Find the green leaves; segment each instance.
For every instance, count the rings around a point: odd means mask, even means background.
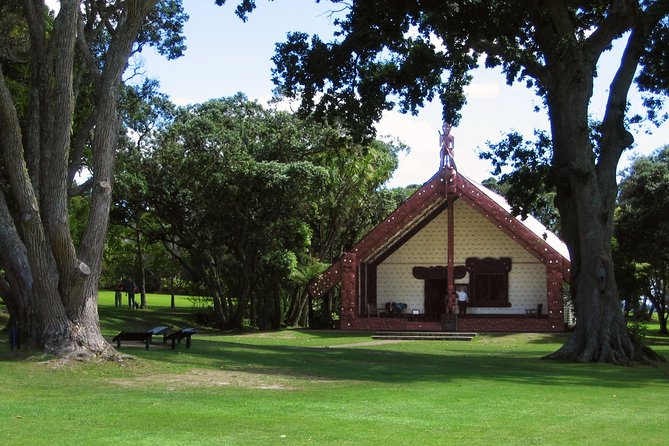
[[[552,153],[551,140],[545,132],[535,131],[535,141],[525,140],[522,135],[515,132],[508,133],[504,139],[497,143],[488,143],[488,149],[480,153],[481,158],[491,161],[494,167],[493,174],[499,179],[499,183],[494,180],[489,180],[485,185],[503,194],[510,204],[515,215],[520,215],[524,218],[531,214],[538,218],[544,225],[553,231],[559,232],[559,216],[554,204],[555,190],[554,180],[550,173],[550,165]]]
[[[275,327],[278,323],[276,299],[290,300],[290,318],[296,319],[305,307],[300,301],[305,280],[327,267],[324,262],[332,261],[406,198],[406,194],[380,189],[397,167],[397,153],[405,148],[398,142],[373,141],[365,145],[357,144],[347,132],[336,126],[329,126],[283,112],[268,110],[241,94],[173,110],[167,106],[168,114],[156,114],[162,122],[154,127],[143,124],[145,116],[153,116],[161,99],[150,94],[151,85],[129,92],[128,99],[136,112],[126,120],[153,135],[144,140],[140,150],[133,146],[121,159],[121,171],[116,180],[120,184],[116,215],[127,220],[141,218],[143,230],[154,239],[161,239],[177,248],[175,252],[191,275],[206,286],[216,303],[220,326],[238,326],[244,318],[258,318],[258,326],[266,326],[268,316]]]
[[[669,302],[669,223],[666,218],[669,211],[669,146],[665,146],[650,156],[637,158],[626,172],[621,184],[618,209],[615,223],[616,251],[620,261],[616,273],[626,298],[631,299],[633,306],[641,295],[650,298],[660,318],[661,331],[666,333],[667,313]]]

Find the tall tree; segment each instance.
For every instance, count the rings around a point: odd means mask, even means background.
[[[12,13],[18,27],[26,30],[25,53],[3,50],[0,54],[0,141],[3,156],[1,162],[3,179],[0,189],[0,252],[0,263],[6,272],[18,323],[26,336],[47,353],[64,356],[106,355],[114,352],[101,335],[97,311],[97,290],[112,193],[112,177],[120,123],[117,103],[124,73],[131,55],[146,45],[156,45],[161,53],[176,58],[184,48],[180,35],[185,17],[179,0],[129,0],[117,1],[61,0],[54,16],[41,0],[9,1],[2,4]],[[88,218],[77,245],[72,237],[68,212],[70,196],[85,189],[89,200]],[[25,96],[11,86],[19,69],[25,69]],[[90,180],[79,188],[73,187],[75,175],[85,166],[90,174]]]
[[[578,325],[568,340],[551,358],[631,364],[637,356],[620,310],[611,254],[611,241],[616,194],[616,167],[622,152],[634,142],[626,126],[627,94],[634,81],[637,68],[641,68],[640,84],[648,92],[666,94],[668,74],[666,70],[669,0],[575,2],[570,0],[506,1],[431,1],[331,0],[346,10],[346,16],[334,21],[341,28],[333,43],[299,33],[290,34],[287,41],[277,46],[275,78],[280,94],[301,99],[300,113],[312,113],[323,118],[345,120],[362,137],[367,136],[383,111],[393,108],[397,102],[402,111],[413,112],[437,95],[442,100],[444,120],[457,126],[466,98],[463,89],[471,80],[471,70],[483,63],[488,67],[501,66],[508,82],[523,81],[542,98],[550,118],[552,147],[551,172],[558,181],[556,202],[561,218],[562,234],[569,248],[572,264],[572,288]],[[594,148],[589,137],[588,115],[598,61],[616,40],[624,40],[625,48],[610,86],[598,145]],[[237,9],[241,16],[255,8],[255,0],[244,0]]]
[[[283,323],[294,324],[302,320],[306,309],[305,280],[322,271],[320,261],[329,262],[386,214],[384,205],[393,200],[377,190],[390,176],[397,164],[395,144],[376,141],[364,146],[354,143],[341,129],[299,119],[288,113],[268,110],[240,95],[179,109],[174,121],[144,156],[140,172],[144,177],[146,207],[157,220],[150,235],[163,237],[168,247],[176,246],[180,251],[172,250],[190,274],[204,284],[213,300],[216,319],[221,328],[238,328],[246,320],[261,328],[276,328]],[[128,190],[128,203],[136,201],[142,188],[134,187]]]
[[[636,266],[634,273],[643,285],[641,291],[648,297],[655,308],[659,319],[661,333],[667,334],[667,312],[669,308],[669,223],[666,218],[669,211],[669,145],[649,156],[637,158],[628,170],[622,182],[615,231],[619,249],[629,263]]]
[[[160,225],[154,227],[153,236],[162,236],[168,247],[179,247],[173,253],[187,270],[204,285],[213,299],[216,322],[220,328],[239,328],[246,318],[264,328],[278,328],[281,321],[280,303],[282,286],[288,279],[300,253],[306,252],[310,231],[305,220],[314,208],[316,197],[325,176],[325,170],[308,161],[306,155],[312,146],[320,145],[312,136],[318,134],[288,114],[271,112],[239,95],[229,98],[215,100],[178,110],[174,120],[142,162],[147,188],[146,203]]]
[[[147,245],[141,226],[143,214],[146,208],[145,198],[147,187],[145,178],[136,172],[141,161],[142,151],[148,150],[159,133],[172,120],[175,107],[169,100],[167,96],[159,91],[159,83],[152,79],[147,79],[140,85],[125,86],[121,101],[121,107],[125,132],[119,145],[117,161],[118,166],[115,176],[115,191],[111,217],[112,224],[120,224],[132,232],[133,249],[135,260],[133,268],[118,278],[132,276],[137,281],[140,291],[140,308],[145,309],[147,305],[146,299],[147,283],[145,259],[145,252]]]

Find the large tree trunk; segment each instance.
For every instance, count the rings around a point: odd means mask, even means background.
[[[557,186],[556,204],[561,214],[562,233],[569,248],[572,268],[571,275],[572,279],[571,288],[576,314],[576,326],[569,340],[557,351],[546,358],[553,359],[566,359],[586,362],[597,361],[625,365],[630,365],[641,356],[629,334],[623,314],[613,271],[611,244],[613,229],[613,216],[617,186],[615,178],[617,162],[623,149],[629,144],[628,138],[608,136],[604,138],[597,159],[589,137],[588,116],[588,103],[592,89],[591,76],[587,72],[587,67],[576,67],[573,72],[566,74],[548,101],[551,118],[554,149],[553,173]],[[628,132],[620,132],[624,137]]]
[[[14,307],[23,325],[28,327],[32,342],[47,353],[59,356],[109,356],[115,353],[101,334],[97,310],[97,291],[111,199],[111,183],[119,126],[117,101],[121,80],[138,31],[146,15],[158,1],[131,0],[126,2],[104,57],[104,67],[99,72],[96,63],[89,64],[90,74],[95,80],[95,101],[90,118],[95,123],[90,144],[93,156],[90,166],[93,177],[89,218],[80,246],[77,250],[70,235],[68,211],[69,165],[75,98],[74,73],[84,67],[77,66],[78,60],[90,61],[93,57],[85,37],[80,0],[61,0],[60,8],[50,35],[46,35],[41,2],[25,1],[25,12],[32,44],[30,101],[27,126],[24,133],[0,67],[0,140],[16,212],[8,220],[6,200],[1,189],[0,217],[3,221],[2,246],[11,248],[13,255],[0,258],[2,265],[8,273]],[[76,48],[83,53],[76,57]]]
[[[140,309],[147,309],[146,294],[146,274],[144,258],[143,244],[141,234],[141,232],[138,227],[133,228],[134,232],[135,230],[138,265],[140,276]]]
[[[544,53],[546,69],[534,71],[546,91],[546,101],[550,117],[553,146],[552,175],[557,188],[556,204],[560,212],[562,233],[570,252],[571,262],[571,290],[576,313],[576,326],[569,340],[557,351],[546,358],[576,360],[586,362],[597,361],[628,365],[639,359],[656,359],[657,355],[634,343],[626,326],[613,271],[611,248],[613,217],[617,193],[616,175],[618,162],[624,150],[632,144],[634,137],[626,130],[625,119],[628,93],[646,41],[648,29],[640,25],[630,33],[620,65],[612,80],[596,150],[590,138],[589,107],[598,58],[612,41],[631,25],[636,16],[622,7],[611,10],[612,18],[584,43],[575,38],[565,9],[549,2],[536,9],[537,37]]]
[[[13,327],[19,330],[21,338],[30,340],[35,338],[37,334],[36,329],[32,322],[34,318],[34,310],[32,304],[32,276],[25,246],[19,238],[4,197],[0,193],[0,247],[0,265],[4,265],[6,280],[2,279],[0,293],[10,313],[9,327]]]

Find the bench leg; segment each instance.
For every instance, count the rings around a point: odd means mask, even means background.
[[[190,348],[191,346],[191,336],[189,336],[191,335],[187,336],[187,348]]]

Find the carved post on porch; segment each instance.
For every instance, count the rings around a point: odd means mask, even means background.
[[[448,206],[447,213],[448,211],[447,242],[447,296],[446,309],[449,314],[455,313],[455,297],[454,274],[454,216],[453,207],[454,201],[453,194],[449,193],[448,196]]]
[[[562,293],[562,263],[560,257],[556,255],[549,255],[546,260],[547,284],[547,307],[549,330],[562,331],[564,326],[564,305]]]
[[[446,169],[446,190],[448,207],[447,212],[448,217],[447,252],[447,286],[446,307],[447,313],[451,314],[455,313],[455,296],[454,273],[454,215],[453,206],[457,191],[456,178],[456,174],[457,170],[454,158],[454,138],[450,133],[452,126],[448,123],[444,122],[443,127],[444,132],[440,136],[441,153],[440,170]]]
[[[354,253],[347,253],[342,257],[341,284],[341,294],[340,298],[341,302],[340,321],[342,329],[350,328],[351,323],[356,319],[356,315],[358,311],[358,286],[357,281],[358,266],[357,255]]]

